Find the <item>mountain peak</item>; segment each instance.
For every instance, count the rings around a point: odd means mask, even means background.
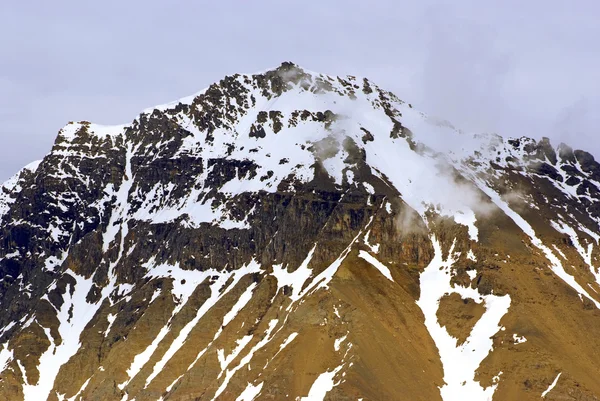
[[[256,74],[234,74],[189,97],[143,111],[127,125],[108,127],[84,121],[65,125],[48,155],[0,188],[0,311],[0,400],[125,400],[381,399],[472,400],[537,399],[544,394],[593,400],[600,392],[596,376],[600,346],[588,339],[599,337],[600,277],[600,166],[588,153],[542,140],[463,132],[444,121],[430,117],[364,78],[323,75],[286,62],[276,68]]]

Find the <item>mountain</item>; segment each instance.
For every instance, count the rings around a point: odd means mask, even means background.
[[[600,258],[600,166],[589,153],[532,139],[463,132],[425,114],[364,78],[324,76],[287,63],[261,74],[228,76],[195,95],[144,111],[128,125],[109,127],[73,121],[61,129],[49,154],[0,187],[0,399],[33,401],[292,400],[599,400],[600,396]]]

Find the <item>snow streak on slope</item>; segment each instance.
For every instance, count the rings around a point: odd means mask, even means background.
[[[546,390],[542,393],[541,397],[544,398],[545,398],[550,391],[555,387],[562,373],[563,372],[560,372]]]
[[[571,227],[562,221],[560,222],[551,221],[551,226],[558,231],[569,236],[578,253],[587,265],[594,276],[598,284],[600,284],[600,269],[594,268],[592,260],[592,256],[594,244],[589,242],[587,245],[587,249],[581,244],[580,239],[576,231]],[[597,246],[598,244],[598,240],[596,236]]]
[[[127,147],[125,173],[122,184],[117,191],[112,191],[116,198],[116,202],[112,209],[111,218],[103,237],[103,250],[105,253],[108,249],[110,244],[121,230],[121,246],[118,260],[122,256],[124,240],[127,235],[128,229],[127,221],[123,222],[127,217],[128,211],[130,207],[129,198],[129,193],[133,184],[133,179],[131,165],[131,161],[134,151],[131,144]],[[114,186],[110,184],[109,186],[111,190]],[[121,222],[120,226],[117,222]],[[106,191],[110,193],[111,191]]]
[[[580,296],[585,296],[600,309],[600,303],[590,296],[588,292],[576,281],[574,277],[566,272],[559,259],[537,236],[531,225],[521,216],[516,212],[511,209],[507,202],[502,199],[497,192],[490,188],[478,178],[474,177],[474,182],[476,182],[481,190],[488,195],[495,204],[520,227],[523,232],[528,235],[533,245],[542,251],[550,263],[552,271],[566,283],[574,289]]]
[[[63,342],[57,344],[46,327],[44,330],[51,345],[48,349],[40,358],[38,369],[40,374],[38,383],[23,383],[24,401],[37,401],[47,399],[53,387],[54,381],[60,369],[78,350],[80,346],[80,336],[84,328],[93,317],[100,306],[103,298],[95,304],[90,304],[86,301],[86,297],[93,284],[92,279],[87,279],[72,273],[76,282],[70,291],[66,291],[64,303],[58,313],[58,318],[60,322],[59,332]]]
[[[187,324],[181,330],[178,335],[160,361],[155,364],[152,374],[146,379],[146,387],[150,384],[155,377],[163,370],[165,366],[178,350],[182,347],[193,328],[197,325],[201,318],[226,294],[237,284],[242,277],[248,274],[257,273],[261,271],[260,266],[256,261],[252,260],[250,263],[230,274],[222,274],[217,281],[211,285],[211,295],[198,310],[195,317]],[[233,280],[223,292],[218,292],[231,276],[233,276]]]
[[[219,278],[214,285],[223,284],[229,277],[229,275],[219,275],[219,273],[213,270],[203,272],[182,270],[178,265],[174,266],[163,264],[158,266],[154,266],[154,260],[152,259],[144,266],[149,270],[148,277],[168,277],[173,279],[173,288],[172,293],[177,299],[177,303],[167,323],[160,331],[156,337],[148,347],[141,353],[136,355],[130,366],[127,370],[128,380],[119,385],[120,390],[125,388],[133,378],[137,375],[150,359],[155,352],[161,342],[171,330],[171,324],[173,319],[181,310],[186,305],[189,298],[198,285],[214,275],[218,275]]]
[[[382,263],[367,252],[361,250],[359,253],[359,257],[360,257],[368,262],[378,270],[384,276],[389,280],[393,282],[394,281],[391,275],[389,268]]]
[[[247,387],[243,392],[236,400],[237,401],[253,401],[259,394],[262,388],[264,383],[260,383],[259,385],[255,386],[250,383],[249,383]]]
[[[417,303],[425,317],[425,324],[438,349],[443,367],[445,385],[440,388],[441,395],[444,401],[462,401],[468,399],[474,401],[490,401],[498,384],[485,388],[475,381],[475,374],[481,363],[492,350],[493,342],[491,338],[501,328],[499,324],[502,318],[508,311],[511,301],[509,296],[482,295],[475,289],[451,284],[451,267],[455,261],[454,246],[450,249],[447,260],[443,259],[441,246],[434,235],[431,239],[434,247],[434,258],[420,276],[421,295]],[[438,321],[437,314],[440,299],[446,294],[458,293],[462,298],[472,299],[478,303],[483,303],[486,311],[475,325],[464,344],[457,346],[457,339],[450,336],[446,328],[442,327]]]
[[[213,401],[218,400],[220,396],[227,387],[231,378],[235,375],[234,374],[242,368],[250,363],[255,353],[261,349],[271,341],[277,332],[273,333],[279,321],[278,319],[274,319],[269,322],[269,326],[266,331],[263,339],[254,346],[244,358],[240,362],[237,366],[232,369],[225,372],[225,378],[223,382],[216,392],[212,400]]]

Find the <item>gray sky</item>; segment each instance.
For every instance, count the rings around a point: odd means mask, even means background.
[[[600,156],[600,3],[596,0],[561,1],[557,0],[508,0],[492,2],[469,0],[408,2],[402,1],[294,1],[199,1],[167,0],[85,2],[70,0],[50,2],[40,0],[23,2],[3,2],[0,15],[0,182],[29,162],[42,157],[50,150],[58,130],[70,120],[88,120],[102,124],[129,123],[142,109],[189,95],[231,73],[260,71],[288,60],[315,71],[337,75],[351,74],[365,76],[426,112],[444,118],[462,129],[497,132],[505,136],[547,136]]]

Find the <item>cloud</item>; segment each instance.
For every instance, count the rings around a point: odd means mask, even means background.
[[[566,139],[599,155],[600,145],[591,135],[595,134],[595,111],[600,101],[600,46],[599,3],[583,0],[574,5],[536,0],[522,4],[512,0],[491,6],[471,0],[448,1],[430,0],[411,4],[387,0],[369,4],[355,0],[325,2],[316,9],[296,0],[284,4],[270,0],[257,3],[233,2],[177,2],[166,4],[155,0],[123,2],[109,0],[95,5],[68,0],[55,4],[38,4],[34,9],[18,2],[7,3],[0,15],[0,41],[3,51],[0,66],[0,139],[0,181],[5,179],[31,160],[40,158],[49,150],[58,129],[71,120],[88,120],[104,124],[120,124],[133,120],[141,110],[192,94],[231,73],[260,71],[288,60],[312,70],[331,74],[364,76],[425,112],[445,118],[458,128],[497,132],[504,135],[558,138],[560,116],[582,97],[587,100],[586,110],[571,112],[569,127],[573,127]]]
[[[427,38],[426,54],[420,76],[421,87],[418,101],[427,108],[429,113],[454,122],[460,129],[476,131],[494,131],[501,126],[501,120],[506,118],[509,99],[504,91],[504,86],[511,70],[514,66],[509,52],[501,48],[495,29],[483,23],[463,18],[446,18],[452,12],[449,7],[431,8],[425,15]]]
[[[563,142],[573,147],[588,150],[589,146],[593,146],[599,142],[600,124],[600,115],[596,112],[600,107],[600,101],[593,104],[587,97],[580,97],[580,98],[564,108],[558,114],[554,125],[550,134],[557,141]],[[600,156],[597,152],[596,156]]]

